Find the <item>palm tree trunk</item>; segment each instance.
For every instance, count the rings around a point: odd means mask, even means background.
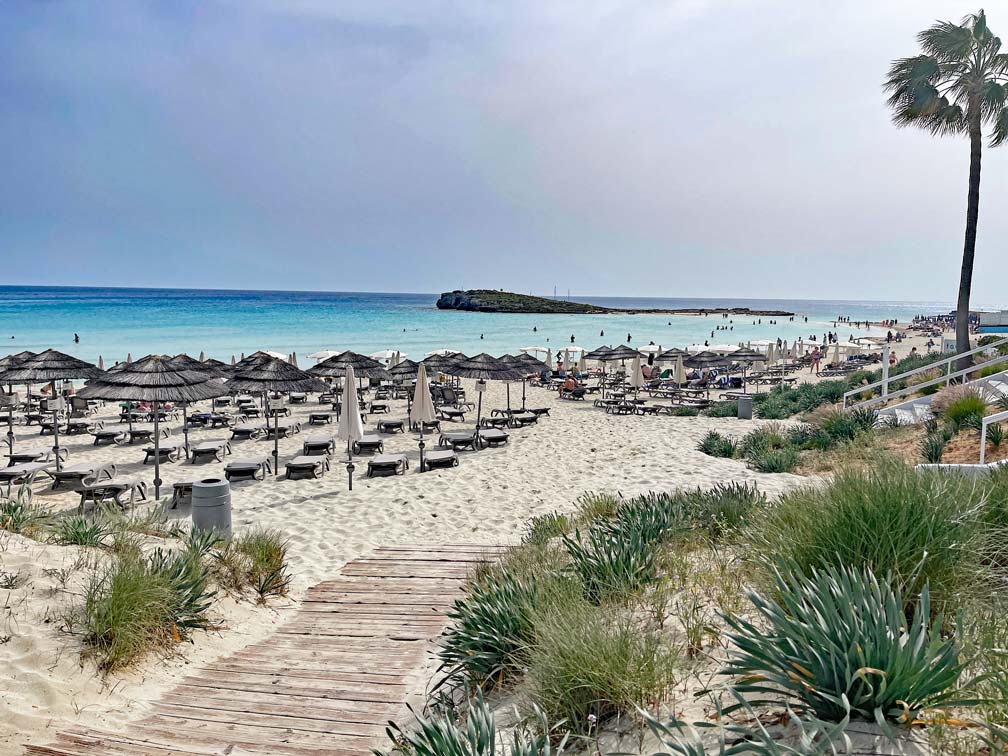
[[[970,300],[978,222],[982,143],[981,114],[979,103],[971,103],[968,115],[970,144],[971,150],[965,239],[957,306],[956,329],[956,344],[957,352],[969,351],[969,326]],[[956,368],[961,370],[968,368],[971,360],[967,357],[960,360]]]

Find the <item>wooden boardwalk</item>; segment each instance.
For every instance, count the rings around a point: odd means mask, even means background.
[[[151,714],[115,733],[73,728],[60,732],[52,744],[27,747],[27,754],[54,756],[166,756],[176,754],[197,756],[254,754],[358,756],[389,745],[384,731],[387,721],[405,714],[404,701],[416,684],[410,680],[423,668],[434,640],[445,626],[444,612],[461,592],[463,581],[473,566],[493,551],[483,546],[455,545],[385,547],[344,566],[338,578],[311,587],[298,613],[271,637],[203,667],[153,704]]]

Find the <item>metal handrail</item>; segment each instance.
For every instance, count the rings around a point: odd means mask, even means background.
[[[960,359],[1008,344],[1008,337],[995,342],[960,353],[896,375],[885,376],[879,380],[846,392],[843,397],[843,408],[847,409],[848,398],[879,387],[883,389],[882,398],[890,398],[900,393],[889,394],[887,385],[899,380],[948,365],[949,367]],[[932,385],[939,382],[948,382],[954,377],[963,373],[961,371],[955,375],[949,370],[945,376],[938,380],[933,380],[925,384],[919,384],[916,388],[925,385]],[[969,368],[968,373],[983,367],[979,365]],[[854,406],[864,406],[862,402]]]
[[[997,364],[1008,363],[1008,355],[1001,355],[988,361],[965,369],[956,371],[900,390],[864,400],[850,407],[851,410],[870,406],[919,391],[924,388],[941,383],[976,372]],[[862,388],[851,393],[858,393],[866,389]]]
[[[1008,410],[984,417],[982,423],[980,441],[980,449],[979,462],[981,465],[985,464],[985,458],[987,431],[990,424],[996,423],[1002,420],[1008,419]]]

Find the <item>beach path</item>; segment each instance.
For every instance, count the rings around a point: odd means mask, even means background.
[[[116,733],[71,727],[59,733],[54,743],[27,747],[27,753],[54,756],[127,755],[134,756],[270,754],[356,756],[389,744],[384,730],[388,720],[404,716],[406,699],[415,689],[425,687],[434,642],[446,624],[446,614],[472,568],[494,555],[486,546],[451,544],[383,547],[345,565],[336,579],[324,581],[310,588],[297,614],[271,637],[201,668],[151,705],[151,714]]]

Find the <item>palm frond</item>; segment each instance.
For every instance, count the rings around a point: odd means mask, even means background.
[[[918,34],[919,43],[926,54],[932,56],[940,62],[953,61],[962,61],[968,57],[973,48],[974,42],[973,30],[965,24],[961,25],[947,22],[940,22]]]
[[[985,119],[995,119],[1004,107],[1006,102],[1006,87],[992,80],[988,80],[982,86],[979,94],[982,117]]]
[[[990,146],[995,147],[1000,145],[1008,139],[1008,107],[1001,110],[993,120],[993,130],[990,141]]]

